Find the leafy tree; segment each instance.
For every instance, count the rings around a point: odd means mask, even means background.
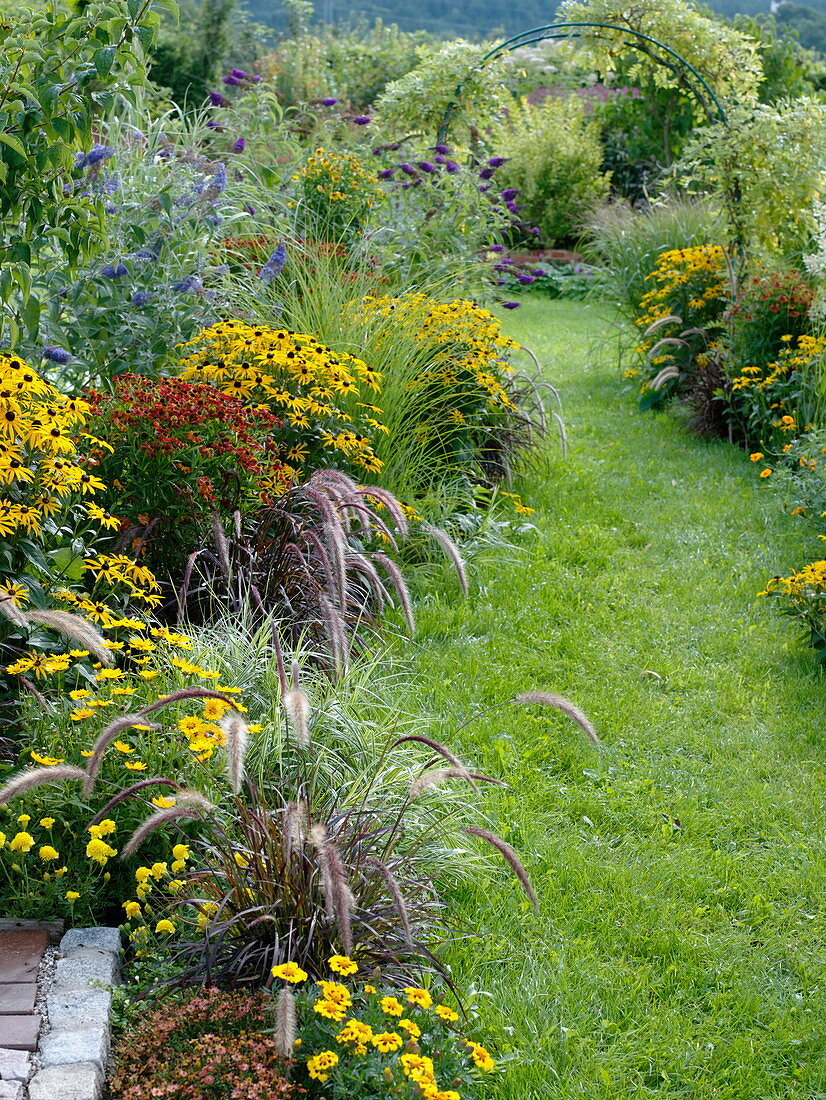
[[[32,289],[32,267],[44,267],[61,254],[72,268],[89,249],[101,216],[101,203],[76,193],[63,194],[77,154],[92,158],[94,120],[112,110],[118,98],[135,103],[137,85],[145,79],[144,52],[151,45],[159,19],[152,0],[94,0],[78,14],[53,2],[40,11],[24,12],[17,24],[0,23],[0,294],[4,306],[2,340],[14,347],[23,324],[31,335],[38,332],[41,303]],[[175,10],[174,0],[154,0],[165,7]]]

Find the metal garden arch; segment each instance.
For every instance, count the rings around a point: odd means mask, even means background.
[[[598,32],[614,31],[623,35],[625,45],[642,53],[656,63],[669,70],[677,79],[677,85],[693,96],[703,109],[709,121],[727,122],[727,116],[721,104],[706,80],[686,59],[660,41],[625,27],[595,22],[567,22],[547,25],[522,32],[502,42],[487,53],[482,60],[486,63],[524,46],[534,45],[542,41],[594,37],[609,37]],[[462,89],[460,84],[453,101],[448,107],[438,132],[439,141],[444,141],[461,99]]]

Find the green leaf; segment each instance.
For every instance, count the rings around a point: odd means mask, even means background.
[[[21,316],[29,333],[33,338],[37,336],[39,328],[39,322],[41,311],[41,304],[36,295],[30,294],[26,302],[21,311]]]
[[[20,157],[26,158],[26,149],[20,140],[15,136],[4,131],[0,130],[0,142],[14,150]]]
[[[84,564],[82,555],[78,556],[70,547],[61,547],[49,552],[49,556],[54,563],[56,571],[62,577],[71,582],[77,582],[82,579],[84,572]]]
[[[110,73],[116,54],[116,47],[113,45],[109,45],[96,51],[93,57],[93,62],[99,75],[104,76]]]

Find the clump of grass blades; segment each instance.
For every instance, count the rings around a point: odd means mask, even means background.
[[[248,773],[245,760],[253,740],[237,705],[220,692],[197,688],[178,691],[112,723],[100,734],[85,769],[52,768],[51,782],[81,781],[90,794],[103,758],[126,723],[143,722],[167,706],[191,697],[221,699],[230,709],[223,721],[228,776],[220,789],[213,774],[209,798],[195,787],[176,790],[176,805],[153,810],[136,828],[120,854],[128,859],[158,830],[174,827],[193,856],[190,870],[179,869],[172,898],[147,903],[160,930],[178,930],[178,940],[163,953],[183,983],[269,985],[272,967],[291,960],[318,977],[330,955],[342,950],[369,966],[379,966],[391,980],[430,968],[445,974],[438,958],[439,943],[451,936],[451,918],[437,883],[466,859],[461,834],[481,839],[503,857],[534,904],[538,902],[526,871],[513,848],[491,830],[472,822],[470,801],[443,795],[444,784],[455,779],[471,788],[477,800],[480,786],[500,781],[471,771],[447,746],[419,731],[385,734],[357,784],[338,784],[334,769],[323,763],[324,747],[310,737],[310,705],[295,665],[291,686],[276,642],[274,649],[285,739],[276,767],[259,759],[255,775]],[[572,719],[595,741],[596,735],[582,712],[562,696],[532,691],[509,702],[556,707]],[[92,820],[95,825],[130,798],[146,799],[146,779],[117,792]],[[0,793],[0,804],[32,786],[18,775]],[[139,943],[150,934],[147,924],[132,930]],[[41,783],[43,768],[21,773]]]
[[[588,248],[607,269],[606,295],[614,304],[625,321],[633,323],[640,312],[640,304],[650,285],[647,280],[662,252],[712,243],[720,237],[719,213],[706,202],[677,198],[664,205],[653,205],[643,210],[635,210],[623,203],[606,204],[593,215],[588,231]]]
[[[212,521],[213,547],[204,547],[190,555],[178,597],[178,619],[212,614],[215,603],[237,613],[251,605],[261,618],[274,615],[290,646],[307,643],[318,652],[327,651],[337,673],[348,667],[353,642],[360,646],[364,629],[375,625],[384,608],[397,602],[411,635],[415,631],[412,605],[405,577],[390,553],[398,551],[398,542],[409,534],[406,512],[392,494],[377,486],[360,486],[338,470],[321,470],[246,521],[236,512],[231,533],[226,533],[216,513]],[[449,552],[462,584],[466,588],[460,557]],[[431,528],[430,534],[444,547],[444,533]]]

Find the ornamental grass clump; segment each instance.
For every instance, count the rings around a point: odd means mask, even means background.
[[[520,455],[530,452],[544,430],[545,416],[539,391],[526,377],[516,373],[508,355],[520,346],[502,334],[500,323],[490,312],[465,299],[442,302],[424,293],[409,293],[394,297],[369,295],[349,307],[355,321],[369,330],[378,350],[401,340],[413,350],[408,365],[394,377],[386,372],[382,399],[385,425],[390,429],[385,441],[377,441],[377,449],[401,478],[400,455],[419,480],[419,494],[443,481],[459,479],[489,484],[508,479]]]
[[[412,512],[381,487],[360,485],[338,470],[320,470],[276,499],[263,505],[244,522],[238,512],[228,533],[216,521],[209,545],[190,554],[178,595],[178,617],[208,617],[218,606],[243,614],[250,608],[258,621],[271,615],[290,644],[329,654],[328,664],[340,673],[348,665],[352,647],[361,648],[387,606],[399,605],[409,632],[414,633],[412,605],[404,575],[393,557],[408,534],[408,514]],[[461,580],[463,572],[460,558],[454,563]],[[431,539],[444,536],[442,531],[428,534]]]

